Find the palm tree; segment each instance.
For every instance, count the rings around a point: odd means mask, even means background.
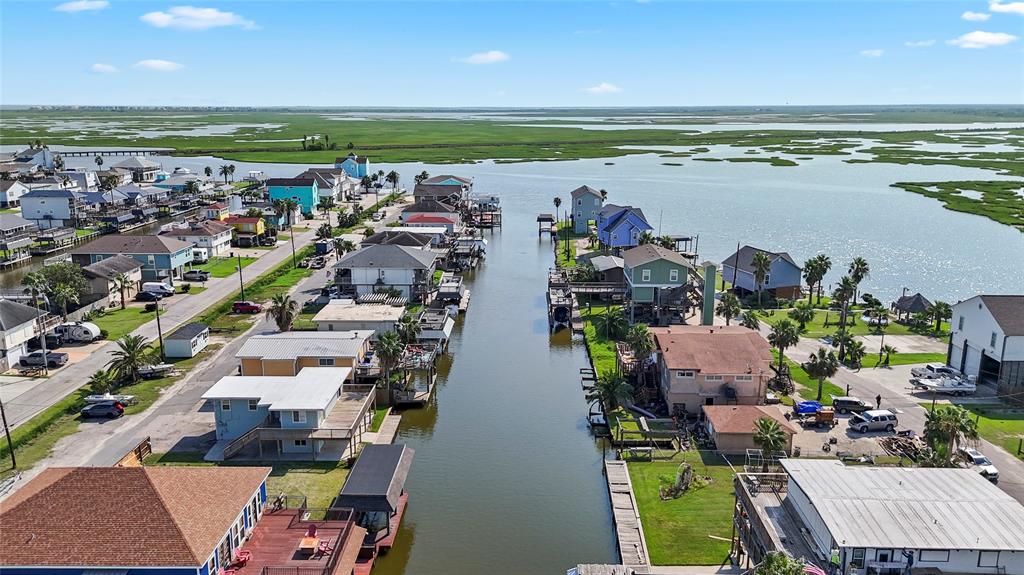
[[[393,331],[388,331],[380,335],[374,347],[374,352],[379,362],[385,377],[385,384],[390,390],[390,381],[391,371],[398,363],[401,359],[404,351],[404,346],[400,340],[398,334]]]
[[[562,200],[558,197],[553,198],[553,203],[556,209],[555,212],[555,218],[557,222],[559,217],[558,212],[560,207],[562,203]]]
[[[824,272],[821,260],[816,256],[805,261],[803,272],[804,278],[808,286],[808,304],[811,304],[815,286],[819,284],[824,278]]]
[[[87,383],[94,393],[102,395],[110,392],[117,387],[117,381],[113,373],[107,370],[98,370],[91,375]]]
[[[430,177],[427,171],[423,170],[421,173],[414,177],[414,180],[416,184],[418,184],[427,179]]]
[[[204,173],[206,177],[211,177],[213,174],[213,170],[210,166],[206,166],[204,169]]]
[[[633,388],[621,375],[611,371],[607,371],[600,374],[595,384],[586,388],[585,398],[590,404],[598,403],[605,409],[607,413],[613,411],[620,405],[631,402],[633,398]]]
[[[104,162],[102,156],[98,155],[94,157],[94,162],[96,165],[98,170],[101,169]]]
[[[856,301],[860,283],[870,275],[870,269],[869,265],[865,259],[861,257],[855,257],[852,261],[848,269],[848,274],[855,284],[855,289],[853,297],[854,301]]]
[[[319,240],[323,240],[330,239],[333,235],[333,229],[329,223],[322,223],[316,231],[316,238]]]
[[[848,358],[848,349],[852,346],[855,341],[849,331],[843,328],[839,328],[832,336],[831,345],[838,349],[838,357],[841,362],[847,362]]]
[[[231,177],[231,181],[233,182],[233,174],[235,173],[236,169],[236,168],[234,164],[230,164],[226,167],[228,168],[228,173]]]
[[[46,276],[40,271],[27,273],[22,279],[21,283],[25,288],[24,293],[31,296],[33,301],[33,307],[39,309],[38,297],[47,292],[49,286]]]
[[[334,248],[339,258],[346,253],[350,252],[355,250],[355,246],[353,242],[340,238],[335,238],[333,244],[334,242]]]
[[[822,281],[832,267],[832,262],[829,256],[821,254],[815,257],[816,265],[820,271],[822,279],[817,282],[817,299],[816,304],[820,306],[822,293]]]
[[[799,329],[802,334],[805,331],[807,322],[809,323],[815,319],[815,311],[812,305],[808,302],[799,301],[801,302],[796,303],[794,308],[788,311],[788,317],[799,324]]]
[[[849,304],[857,289],[857,285],[850,276],[843,276],[833,293],[833,299],[839,302],[841,306],[840,311],[840,325],[844,330],[847,326],[849,309]]]
[[[880,352],[879,363],[886,367],[890,365],[891,356],[898,353],[897,349],[890,345],[882,345]]]
[[[59,284],[51,288],[51,296],[55,303],[62,308],[62,317],[66,322],[68,313],[68,306],[71,302],[76,304],[80,301],[78,291],[72,286],[65,284]]]
[[[289,229],[291,230],[293,224],[292,219],[295,211],[299,205],[297,201],[287,197],[286,199],[280,200],[281,206],[287,214],[287,220]],[[292,252],[292,263],[294,268],[296,265],[296,253],[294,241],[295,234],[293,229],[289,235]]]
[[[727,327],[730,324],[731,319],[740,315],[741,311],[741,306],[738,298],[732,293],[727,292],[723,294],[716,308],[716,312],[725,319]]]
[[[228,183],[229,169],[228,165],[224,164],[226,165],[221,165],[219,169],[218,174],[224,177],[224,183],[226,184]]]
[[[280,332],[286,332],[290,330],[299,312],[299,304],[287,294],[278,294],[273,297],[270,305],[265,312],[266,317],[273,320],[277,326]]]
[[[748,310],[743,315],[741,322],[742,326],[755,331],[760,331],[760,316],[755,310]]]
[[[185,184],[184,191],[189,194],[194,195],[200,193],[200,188],[197,180],[190,180]]]
[[[817,393],[816,400],[821,402],[823,394],[823,384],[826,379],[835,375],[838,370],[839,362],[834,353],[822,347],[810,356],[807,362],[800,365],[810,377],[818,381]]]
[[[763,417],[756,420],[755,425],[756,430],[753,439],[754,443],[762,450],[762,473],[767,473],[769,461],[773,455],[783,450],[785,445],[786,435],[776,420],[771,418]]]
[[[606,189],[600,189],[599,192],[601,194],[602,202],[607,200],[608,193]]]
[[[648,331],[648,325],[640,323],[633,326],[627,331],[626,340],[635,359],[635,371],[639,374],[641,369],[644,365],[645,360],[654,352],[655,346],[652,334]]]
[[[657,240],[651,231],[645,231],[638,237],[638,244],[641,245],[654,244]]]
[[[952,313],[951,306],[947,303],[943,301],[935,301],[927,311],[928,314],[935,323],[935,335],[939,336],[941,332],[942,321],[952,318]]]
[[[405,344],[412,344],[417,341],[422,329],[421,325],[417,318],[407,312],[400,319],[395,328],[400,340]]]
[[[151,354],[148,346],[148,342],[143,336],[128,334],[117,340],[118,349],[111,353],[112,358],[105,366],[114,372],[118,378],[130,380],[133,384],[139,382],[139,372],[140,368],[151,363]]]
[[[757,287],[758,297],[758,307],[762,308],[762,299],[763,285],[766,278],[769,274],[771,263],[771,258],[766,252],[758,250],[754,255],[751,264],[753,268],[755,283]]]
[[[627,328],[628,322],[621,308],[619,307],[608,307],[603,314],[598,314],[594,320],[595,326],[598,331],[603,333],[606,339],[617,339]]]
[[[114,277],[113,280],[114,286],[120,296],[120,304],[123,311],[126,307],[126,303],[127,295],[129,295],[134,286],[134,284],[127,274],[121,273]]]
[[[935,409],[927,414],[924,430],[924,439],[932,449],[939,453],[941,459],[947,466],[952,465],[952,458],[961,443],[967,441],[976,441],[979,437],[977,423],[971,416],[970,412],[959,406],[951,405],[951,406]]]
[[[866,346],[859,340],[850,338],[848,342],[846,342],[845,357],[846,362],[852,367],[859,367],[866,354]]]
[[[385,175],[385,180],[390,183],[393,191],[397,190],[400,179],[400,174],[396,171],[392,170]]]
[[[799,342],[799,336],[800,332],[798,326],[787,319],[783,319],[773,326],[767,338],[769,343],[777,349],[779,356],[779,372],[783,372],[784,359],[784,350],[795,345]]]
[[[676,246],[675,240],[669,235],[662,235],[657,241],[658,245],[666,249],[670,250],[674,250]]]

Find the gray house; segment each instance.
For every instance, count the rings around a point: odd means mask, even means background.
[[[433,289],[432,278],[436,265],[437,255],[434,251],[401,245],[385,244],[371,244],[342,257],[334,267],[336,284],[345,292],[360,295],[388,289],[395,289],[412,301],[418,301]]]
[[[587,234],[589,227],[589,221],[598,221],[598,216],[603,204],[603,197],[600,191],[594,189],[587,185],[583,185],[571,192],[572,214],[573,225],[575,234]]]
[[[727,257],[722,263],[722,276],[725,281],[732,282],[734,290],[743,295],[757,291],[761,287],[776,297],[783,298],[794,298],[800,296],[802,281],[802,269],[787,252],[774,253],[747,245],[743,247],[737,252]],[[768,274],[764,277],[763,286],[758,286],[755,280],[753,261],[754,255],[759,252],[763,252],[769,255],[771,262]]]

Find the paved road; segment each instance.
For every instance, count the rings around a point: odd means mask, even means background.
[[[53,405],[83,385],[91,374],[105,367],[111,358],[111,352],[118,348],[114,342],[108,342],[83,360],[52,373],[51,377],[41,380],[28,391],[4,401],[8,422],[11,427],[16,427],[43,410]],[[238,272],[228,277],[209,283],[207,289],[201,293],[184,296],[179,295],[168,300],[166,310],[161,312],[161,328],[165,334],[188,321],[204,310],[214,305],[239,288]],[[243,270],[243,280],[251,281],[261,274],[291,257],[291,242],[285,243],[268,252]],[[157,326],[154,320],[141,326],[132,333],[154,341],[157,337]],[[316,235],[312,229],[295,235],[295,245],[296,251],[311,243]]]

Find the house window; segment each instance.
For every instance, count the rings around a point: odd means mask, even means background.
[[[677,377],[682,378],[691,378],[695,375],[693,371],[677,371]]]
[[[305,411],[292,411],[292,423],[304,423],[306,420],[306,415]]]
[[[923,562],[948,562],[950,554],[949,550],[921,550],[919,556],[919,560]]]
[[[577,200],[577,204],[578,206],[582,206],[582,198]]]
[[[651,270],[647,269],[643,269],[645,270],[642,270],[642,281],[647,282],[651,281]]]
[[[766,285],[771,283],[771,278],[770,274],[765,274],[763,283]]]
[[[999,551],[980,551],[978,557],[978,567],[985,567],[994,568],[998,566],[999,555]]]
[[[706,375],[705,377],[705,381],[721,381],[723,380],[723,376],[719,375]]]
[[[294,440],[294,445],[297,447],[303,447],[307,445],[307,440],[303,439],[301,440]]]
[[[958,330],[963,330],[964,326],[964,316],[959,316],[958,319]]]
[[[678,270],[676,269],[671,269],[669,273],[669,280],[670,282],[674,282],[678,281]]]
[[[992,331],[990,339],[990,347],[995,348],[997,339],[997,333]]]
[[[211,575],[216,572],[216,552],[209,560],[207,566],[207,572]]]
[[[852,550],[852,557],[850,562],[850,566],[859,569],[864,566],[865,552],[865,548],[856,548]]]
[[[248,402],[248,410],[251,411],[257,411],[258,407],[258,400],[254,399],[249,399]]]
[[[226,399],[222,399],[221,402],[221,410],[224,411],[230,411],[231,409],[231,405],[230,400]]]
[[[735,381],[740,381],[747,382],[752,381],[752,376],[750,375],[738,375],[734,377]]]
[[[325,358],[321,357],[323,358],[318,358],[318,364],[320,367],[331,366],[335,366],[335,358]]]

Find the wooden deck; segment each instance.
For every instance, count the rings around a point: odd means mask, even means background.
[[[628,471],[627,464],[623,461],[605,460],[605,471],[612,507],[620,558],[623,564],[627,565],[644,566],[649,565],[649,557],[645,539]]]
[[[265,570],[283,575],[302,573],[310,575],[318,571],[326,575],[347,575],[352,569],[366,530],[347,521],[302,521],[296,517],[298,509],[285,509],[275,513],[265,512],[258,522],[250,537],[241,548],[252,553],[252,559],[238,569],[238,575],[259,575]],[[317,538],[329,541],[334,550],[330,555],[318,555],[300,551],[297,546],[311,524],[317,525]],[[344,536],[340,542],[338,536]],[[336,552],[337,557],[331,560]]]

